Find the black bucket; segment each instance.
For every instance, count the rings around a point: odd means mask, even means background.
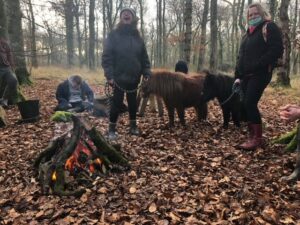
[[[39,100],[26,100],[28,101],[24,101],[20,102],[17,104],[22,118],[22,121],[33,121],[38,119],[39,117]]]

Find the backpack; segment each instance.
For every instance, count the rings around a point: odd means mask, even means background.
[[[262,28],[262,32],[263,38],[266,44],[267,42],[267,26],[269,23],[269,21],[265,23]],[[280,58],[279,59],[278,57],[277,62],[274,63],[273,68],[280,67],[284,65],[282,57]]]

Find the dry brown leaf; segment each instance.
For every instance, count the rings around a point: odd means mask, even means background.
[[[136,193],[137,191],[136,187],[135,186],[131,186],[129,189],[129,193],[132,194]]]
[[[153,203],[155,202],[151,203],[148,209],[150,213],[152,213],[156,211],[157,209],[157,207],[155,203]]]

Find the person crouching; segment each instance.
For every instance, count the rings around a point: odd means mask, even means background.
[[[69,78],[58,85],[56,93],[56,98],[58,102],[58,104],[56,108],[55,107],[55,111],[62,111],[81,112],[85,110],[91,110],[93,105],[94,98],[94,94],[92,90],[86,82],[82,80],[81,76],[77,75],[74,75],[69,77]]]

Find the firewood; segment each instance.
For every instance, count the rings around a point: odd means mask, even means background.
[[[86,121],[82,119],[81,118],[81,122],[91,139],[95,144],[96,147],[102,151],[103,151],[103,154],[113,163],[121,164],[127,167],[129,167],[129,163],[128,162],[113,146],[109,144],[103,136],[93,127]]]
[[[63,136],[51,141],[50,141],[48,145],[39,155],[35,160],[33,165],[35,169],[38,169],[38,167],[42,160],[47,161],[48,161],[55,155],[56,151],[59,146],[62,146],[65,137]]]
[[[95,167],[99,164],[89,164],[94,162],[100,161],[98,169],[101,169],[104,174],[107,168],[112,168],[110,164],[119,164],[126,168],[129,168],[129,163],[114,146],[110,145],[101,134],[87,121],[75,115],[71,115],[73,123],[73,128],[69,139],[67,133],[51,141],[44,151],[40,153],[34,162],[34,168],[38,170],[38,178],[42,189],[42,193],[47,194],[51,189],[53,194],[61,196],[81,196],[85,191],[85,189],[80,188],[76,190],[68,190],[69,185],[73,182],[80,183],[90,187],[94,183],[89,173],[94,171]],[[66,164],[68,160],[72,160],[77,147],[79,144],[85,146],[89,155],[85,167],[77,167],[76,177],[71,182],[66,176],[68,169]],[[86,165],[89,170],[91,165],[93,165],[93,170],[85,171]],[[82,161],[76,161],[77,163],[82,163]]]

